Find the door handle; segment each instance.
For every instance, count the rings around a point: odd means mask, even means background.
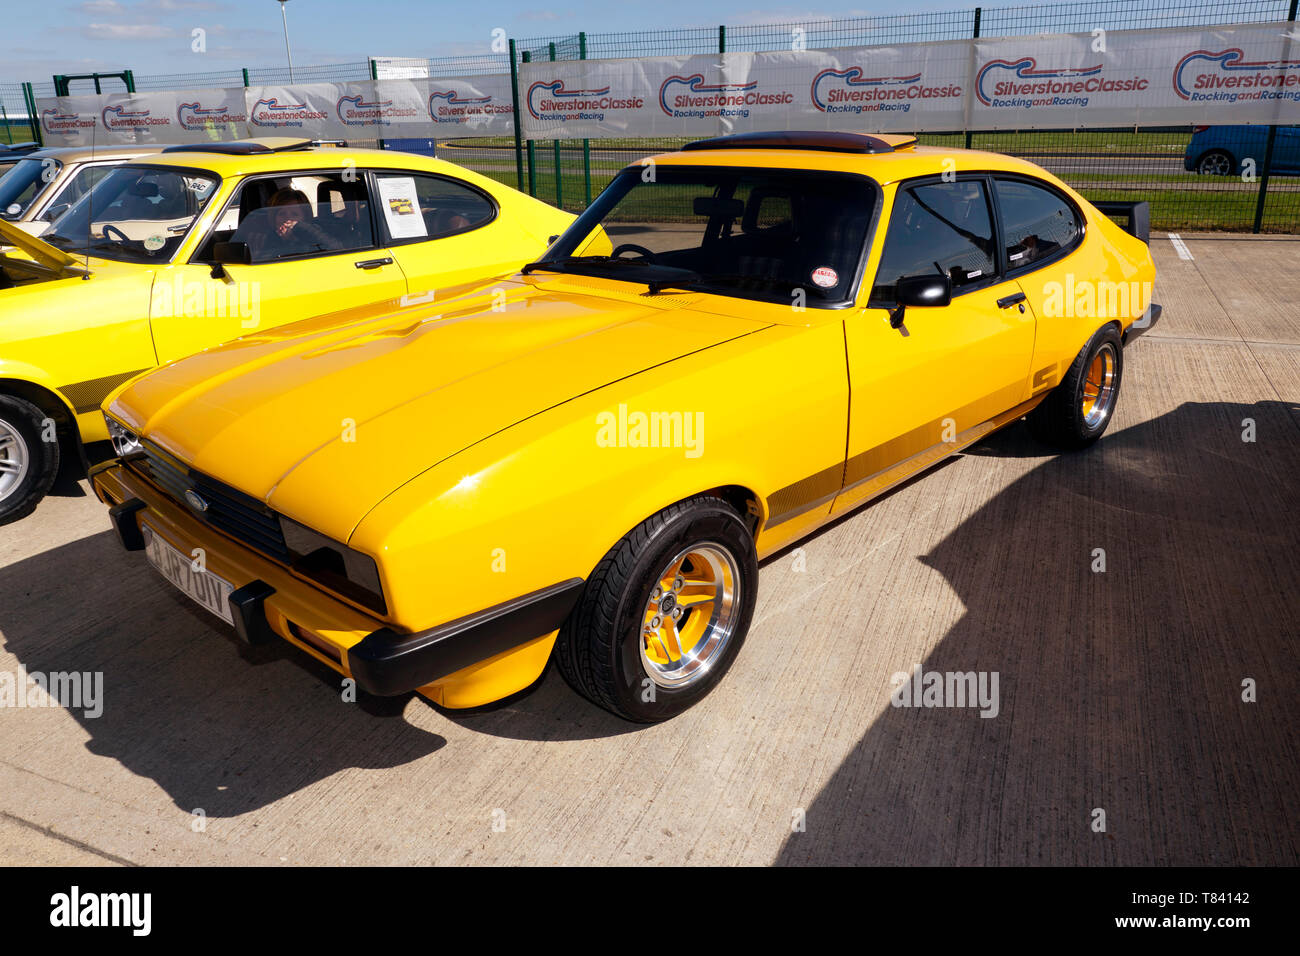
[[[392,264],[394,260],[391,256],[373,259],[354,261],[354,266],[359,269],[373,269]]]
[[[1026,301],[1026,295],[1022,292],[1018,292],[1011,295],[1006,296],[997,300],[998,307],[1002,308],[1006,308]]]

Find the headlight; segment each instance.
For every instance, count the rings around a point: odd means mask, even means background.
[[[141,451],[141,445],[139,437],[105,413],[105,419],[110,438],[116,455],[122,457]]]
[[[279,521],[288,551],[292,568],[326,588],[381,614],[387,612],[377,566],[373,559],[281,515]]]

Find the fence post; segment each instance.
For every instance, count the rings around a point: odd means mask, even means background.
[[[509,45],[510,68],[512,92],[512,104],[514,123],[515,153],[517,178],[517,187],[521,192],[524,187],[523,156],[521,121],[518,92],[518,71],[516,61],[516,43],[513,38],[508,41]]]
[[[248,69],[246,68],[241,68],[243,82],[243,86],[247,88],[251,86]]]
[[[135,83],[134,82],[133,71],[129,69],[124,71],[124,80],[127,88],[127,92],[132,94],[136,93]]]
[[[529,139],[526,145],[528,172],[528,192],[530,196],[536,197],[537,193],[536,186],[535,148],[534,141]],[[526,64],[531,62],[531,51],[524,50],[521,57],[522,62]]]
[[[1255,235],[1261,232],[1271,165],[1273,157],[1277,126],[1270,125],[1267,136],[1263,168],[1260,180],[1252,231]],[[1295,22],[1297,15],[1298,0],[1291,0],[1288,21]],[[1287,45],[1289,51],[1289,41]]]
[[[29,123],[32,133],[33,141],[43,144],[43,138],[41,137],[33,86],[31,82],[23,82],[21,86],[24,100],[29,119]]]
[[[562,170],[561,165],[561,142],[557,137],[553,142],[556,183],[556,207],[563,210]],[[549,55],[551,63],[556,60],[556,47],[552,41],[549,45]]]
[[[973,39],[978,39],[980,35],[982,8],[976,7],[974,12]],[[970,149],[972,145],[972,132],[968,127],[965,133],[965,148]],[[968,98],[972,91],[967,91]]]
[[[586,206],[590,206],[592,199],[590,151],[590,140],[584,137],[583,144],[583,160],[585,199]],[[585,31],[579,31],[579,45],[580,59],[586,61],[586,38]]]
[[[377,73],[377,64],[374,57],[368,57],[369,70],[372,82],[377,83],[378,78]],[[377,149],[385,149],[385,140],[381,137],[376,137]],[[377,84],[375,88],[375,98],[378,100]],[[434,138],[435,154],[436,152],[436,138]]]
[[[726,28],[724,23],[723,25],[719,25],[718,32],[718,51],[720,55],[726,52]]]

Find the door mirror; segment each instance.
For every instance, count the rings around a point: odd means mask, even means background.
[[[953,286],[950,277],[945,275],[923,275],[900,278],[897,283],[897,305],[890,315],[890,326],[896,329],[902,325],[906,306],[925,307],[938,307],[950,305]]]
[[[241,242],[216,242],[213,246],[212,258],[214,262],[226,264],[240,264],[247,265],[252,263],[251,251],[247,243]]]
[[[214,242],[212,249],[212,262],[210,274],[213,279],[221,279],[226,277],[225,264],[235,264],[248,265],[252,262],[251,251],[247,243],[241,242]]]
[[[897,285],[897,301],[901,306],[936,307],[950,305],[952,288],[950,278],[945,275],[926,275],[900,278]]]
[[[65,213],[71,207],[70,203],[63,202],[52,205],[41,217],[44,221],[53,222]]]

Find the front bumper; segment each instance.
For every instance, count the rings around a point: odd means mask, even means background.
[[[125,550],[144,550],[141,524],[187,555],[196,547],[204,549],[207,570],[235,586],[228,603],[240,638],[251,645],[283,638],[352,679],[367,693],[389,697],[438,684],[487,661],[523,648],[558,630],[579,597],[584,582],[576,577],[421,632],[398,632],[378,619],[334,597],[204,523],[142,477],[115,460],[94,467],[89,476],[96,495],[109,506],[110,520]]]
[[[1156,325],[1162,315],[1162,306],[1152,303],[1143,315],[1129,326],[1122,335],[1122,346],[1127,347],[1136,339],[1147,332]]]

